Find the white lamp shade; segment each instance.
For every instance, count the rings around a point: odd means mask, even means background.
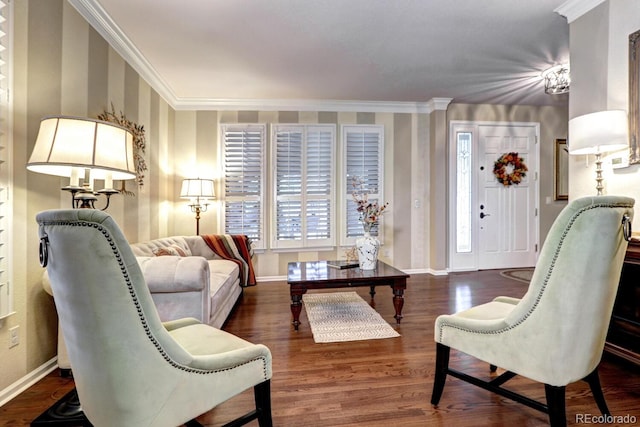
[[[60,116],[42,118],[39,131],[33,151],[26,168],[34,172],[67,177],[71,176],[74,168],[91,169],[93,179],[105,179],[126,180],[136,178],[133,151],[133,136],[126,128],[107,122],[87,118]]]
[[[629,142],[628,125],[627,113],[623,110],[608,110],[588,114],[576,117],[569,121],[569,136],[568,141],[569,153],[573,155],[602,153],[603,152],[620,150],[627,147]]]
[[[215,198],[214,187],[214,181],[210,179],[196,179],[183,179],[180,195],[181,198],[196,199],[211,199]]]

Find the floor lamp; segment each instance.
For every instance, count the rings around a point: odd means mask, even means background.
[[[574,118],[569,121],[569,136],[568,141],[569,153],[572,155],[582,155],[595,154],[596,158],[596,184],[597,195],[603,195],[603,189],[602,166],[601,153],[620,150],[628,147],[628,124],[627,113],[623,110],[607,110],[583,115]]]
[[[181,198],[191,200],[189,206],[196,215],[196,235],[199,235],[199,226],[200,214],[207,211],[208,205],[208,201],[215,198],[214,188],[214,184],[213,180],[196,178],[197,179],[183,179],[180,195]]]

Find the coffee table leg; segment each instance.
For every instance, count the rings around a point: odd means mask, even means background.
[[[291,297],[292,302],[291,303],[291,311],[293,318],[293,324],[296,331],[297,331],[300,324],[299,317],[301,312],[302,304],[302,294],[292,294]]]
[[[394,293],[393,302],[395,310],[395,314],[394,318],[395,318],[398,324],[400,324],[402,317],[402,310],[404,303],[404,289],[393,289],[393,295]]]
[[[372,285],[371,287],[370,285],[370,291],[371,299],[373,300],[376,293],[375,288],[376,287]]]

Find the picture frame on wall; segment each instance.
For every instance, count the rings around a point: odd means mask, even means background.
[[[555,142],[554,165],[554,184],[555,188],[554,195],[554,200],[557,201],[568,200],[569,184],[568,162],[569,158],[568,148],[566,139],[556,139]]]
[[[629,165],[640,163],[640,66],[640,30],[629,35],[629,107],[628,111],[629,125]]]

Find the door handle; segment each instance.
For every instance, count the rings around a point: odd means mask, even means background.
[[[480,218],[482,219],[487,216],[490,216],[490,214],[486,214],[483,212],[480,213]]]

